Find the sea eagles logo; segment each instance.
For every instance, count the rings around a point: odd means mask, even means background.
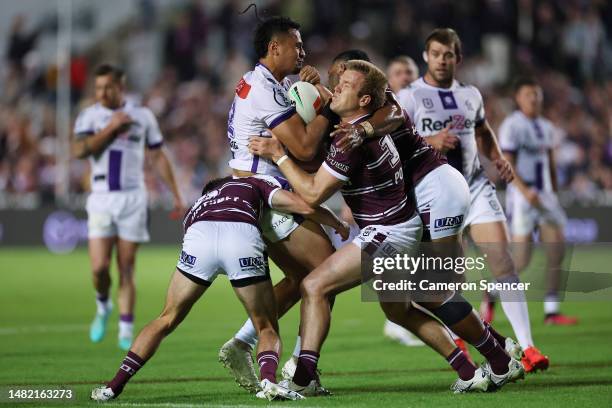
[[[203,196],[201,200],[204,201],[206,201],[215,197],[219,195],[219,190],[213,190],[209,192],[208,192]]]
[[[432,109],[434,106],[432,99],[428,98],[424,98],[422,101],[423,105],[426,109]]]
[[[329,150],[329,155],[330,157],[334,157],[337,153],[338,151],[337,147],[333,144],[331,144]]]

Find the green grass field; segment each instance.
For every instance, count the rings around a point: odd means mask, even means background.
[[[530,304],[534,336],[539,347],[550,356],[552,364],[549,371],[528,376],[525,381],[507,386],[498,393],[454,396],[448,389],[456,377],[442,358],[427,348],[405,348],[382,337],[383,316],[377,304],[360,302],[360,291],[356,289],[339,296],[334,310],[331,332],[322,352],[320,363],[323,384],[335,394],[328,398],[314,398],[298,402],[270,403],[274,406],[384,406],[388,407],[445,406],[453,407],[558,406],[612,406],[612,302],[575,302],[564,304],[564,312],[580,316],[581,324],[575,327],[545,327],[542,323],[542,303]],[[113,377],[124,354],[116,345],[118,314],[112,315],[108,337],[100,344],[94,345],[88,341],[88,326],[95,310],[86,251],[81,250],[69,255],[52,255],[42,248],[32,249],[2,248],[0,254],[0,389],[13,385],[24,387],[51,387],[66,386],[75,389],[77,401],[71,406],[94,406],[88,400],[90,388]],[[217,361],[217,350],[243,323],[245,314],[224,277],[220,277],[195,307],[184,323],[162,345],[158,352],[127,386],[120,398],[108,406],[145,407],[237,406],[266,405],[238,387]],[[137,265],[138,297],[136,320],[138,329],[161,311],[169,278],[174,266],[178,247],[149,247],[141,249]],[[285,346],[282,364],[292,351],[299,315],[295,310],[281,320],[281,330]],[[588,269],[589,264],[612,258],[611,253],[587,253],[573,260]],[[510,327],[500,310],[496,326],[502,333],[510,333]],[[0,406],[24,406],[15,404],[0,402]]]

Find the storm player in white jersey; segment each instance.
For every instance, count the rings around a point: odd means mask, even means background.
[[[506,156],[516,169],[516,175],[513,183],[508,186],[506,209],[510,218],[509,222],[515,249],[515,259],[519,272],[527,267],[531,258],[531,249],[532,233],[538,228],[540,235],[540,239],[545,245],[547,260],[547,274],[548,284],[547,293],[544,303],[545,323],[555,325],[571,325],[577,323],[577,319],[560,313],[558,293],[559,289],[561,266],[564,254],[564,228],[566,216],[556,196],[557,186],[555,163],[553,154],[554,142],[553,137],[554,127],[549,121],[541,116],[542,100],[542,90],[536,81],[530,78],[522,78],[516,81],[514,89],[516,102],[518,109],[506,118],[501,125],[499,131],[500,145]]]
[[[502,154],[493,132],[485,118],[482,96],[474,86],[462,84],[455,79],[456,66],[462,61],[461,42],[454,30],[447,28],[437,28],[427,37],[423,57],[428,66],[426,74],[398,93],[400,103],[414,123],[418,131],[433,147],[446,154],[449,163],[462,172],[470,187],[471,201],[470,210],[464,224],[473,240],[482,252],[486,252],[490,270],[499,282],[518,283],[518,275],[510,253],[508,232],[504,213],[496,195],[494,187],[485,174],[478,157],[479,152],[489,159],[496,167],[505,182],[511,182],[514,176],[512,167]],[[525,353],[523,364],[527,372],[548,368],[549,360],[533,344],[527,304],[523,292],[501,292],[502,306]]]
[[[123,70],[105,63],[95,70],[95,104],[84,109],[76,119],[72,149],[73,156],[82,159],[88,157],[91,165],[91,192],[87,201],[89,252],[96,298],[97,312],[90,329],[90,340],[95,343],[100,342],[105,335],[107,322],[112,308],[110,297],[110,269],[113,247],[116,246],[119,277],[119,290],[118,299],[120,316],[119,327],[119,347],[128,351],[133,337],[133,318],[135,299],[134,266],[136,253],[140,243],[149,241],[147,206],[147,194],[144,182],[143,168],[146,147],[151,153],[153,163],[173,194],[175,213],[182,212],[183,206],[170,163],[162,147],[163,139],[155,117],[148,108],[125,101],[123,94],[125,83]]]

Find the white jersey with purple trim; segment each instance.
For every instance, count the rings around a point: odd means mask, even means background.
[[[553,192],[550,170],[549,152],[554,146],[553,138],[554,130],[552,123],[541,117],[534,119],[529,118],[520,111],[515,111],[503,121],[499,129],[499,141],[502,151],[513,153],[516,159],[515,169],[519,177],[529,186],[543,192]]]
[[[99,156],[90,155],[89,159],[91,166],[91,186],[92,192],[124,191],[137,190],[145,191],[144,176],[144,152],[145,146],[152,149],[162,147],[163,139],[156,119],[151,111],[145,107],[128,102],[118,109],[130,116],[132,122],[128,129],[119,134],[106,148]],[[77,117],[74,128],[74,133],[77,138],[87,137],[96,134],[106,127],[115,111],[97,103],[84,109]]]
[[[228,164],[233,169],[276,176],[282,176],[276,165],[270,160],[251,154],[248,149],[249,138],[255,135],[265,135],[267,129],[272,129],[295,114],[295,109],[288,97],[287,93],[292,83],[291,79],[287,77],[280,82],[277,81],[267,67],[258,63],[253,70],[245,74],[236,87],[234,99],[228,117],[228,136],[232,157]]]
[[[448,126],[453,134],[459,137],[460,141],[459,146],[447,153],[448,162],[463,174],[469,185],[482,178],[483,170],[479,161],[477,145],[475,135],[475,127],[485,122],[485,115],[483,101],[481,94],[474,86],[466,85],[454,80],[450,88],[440,88],[429,85],[421,77],[397,93],[400,104],[414,124],[419,134],[424,137],[435,135]]]

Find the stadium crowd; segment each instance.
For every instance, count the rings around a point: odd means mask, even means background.
[[[488,119],[495,130],[512,109],[511,82],[517,74],[531,74],[539,80],[544,90],[545,114],[557,127],[557,161],[560,186],[587,200],[602,191],[612,191],[612,4],[603,0],[506,0],[405,2],[401,0],[353,1],[276,1],[259,2],[260,17],[277,14],[289,15],[301,23],[307,55],[306,62],[319,68],[325,83],[327,69],[334,55],[347,48],[363,48],[381,68],[396,55],[409,55],[423,68],[421,57],[424,37],[435,26],[448,26],[456,29],[464,41],[465,57],[458,76],[482,89]],[[208,179],[226,174],[229,151],[226,136],[227,116],[235,84],[254,62],[250,37],[257,20],[252,10],[240,16],[248,2],[229,0],[214,8],[203,1],[184,2],[169,9],[157,8],[155,1],[140,1],[139,22],[129,21],[93,47],[73,54],[70,66],[73,114],[91,102],[91,74],[96,65],[109,59],[125,67],[132,96],[151,108],[159,120],[186,203],[193,202]],[[42,62],[37,51],[43,30],[27,28],[22,16],[15,16],[0,69],[0,190],[16,196],[36,194],[42,203],[53,203],[56,174],[56,126],[55,103],[58,72],[56,66]],[[87,163],[75,159],[71,164],[71,192],[81,193],[87,190]],[[147,177],[152,205],[163,203],[169,195],[155,177]]]

